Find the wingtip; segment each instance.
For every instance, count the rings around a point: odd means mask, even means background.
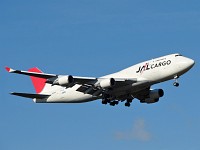
[[[5,69],[9,72],[13,72],[15,70],[11,68],[6,66]]]
[[[12,69],[6,66],[5,68],[9,73],[10,71],[10,69]]]

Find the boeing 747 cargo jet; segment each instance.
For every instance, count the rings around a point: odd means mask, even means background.
[[[152,85],[169,80],[174,79],[174,86],[179,87],[178,78],[191,69],[195,63],[192,59],[183,56],[179,54],[173,54],[165,56],[146,61],[132,66],[121,71],[98,78],[94,77],[84,77],[68,75],[62,75],[42,73],[38,68],[32,68],[27,71],[16,70],[6,67],[6,70],[11,73],[15,73],[30,76],[37,94],[27,93],[22,93],[14,92],[10,94],[14,95],[28,98],[32,98],[34,102],[39,103],[79,103],[92,101],[102,99],[102,104],[108,104],[108,103],[112,106],[114,106],[121,102],[125,101],[125,106],[129,107],[131,103],[134,98],[138,99],[141,103],[145,103],[149,104],[158,102],[160,97],[164,96],[164,91],[161,89],[151,89]]]

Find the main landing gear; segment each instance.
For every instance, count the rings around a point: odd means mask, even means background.
[[[172,84],[176,87],[180,86],[179,85],[178,80],[179,76],[177,75],[175,76],[174,77],[175,82]]]
[[[126,107],[130,107],[130,103],[128,102],[126,102],[125,105]]]
[[[116,101],[111,101],[104,99],[102,100],[102,104],[106,104],[105,105],[109,103],[111,106],[114,106],[119,104],[119,101],[115,100]]]
[[[130,107],[132,100],[133,99],[127,99],[127,100],[125,104],[126,107]]]
[[[109,105],[114,106],[119,104],[119,102],[117,101],[113,101],[109,103],[111,104]]]
[[[105,105],[109,102],[105,99],[103,99],[102,102],[102,104],[106,104]]]
[[[103,95],[102,104],[106,104],[105,105],[109,103],[111,105],[109,106],[114,106],[119,104],[119,101],[115,100],[112,99],[114,99],[111,95],[107,94],[105,94]]]
[[[111,101],[107,99],[103,99],[102,102],[102,104],[106,104],[105,105],[109,103],[111,105],[109,106],[114,106],[119,104],[119,101],[117,100]],[[133,99],[127,99],[125,103],[126,108],[127,107],[130,107],[132,100]]]

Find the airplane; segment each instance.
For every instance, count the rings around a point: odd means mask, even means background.
[[[100,99],[102,100],[102,104],[111,104],[109,105],[114,106],[121,102],[125,102],[125,106],[130,107],[131,103],[135,97],[137,99],[142,103],[150,104],[158,102],[161,97],[165,95],[163,89],[151,89],[152,85],[174,79],[173,85],[177,87],[179,86],[178,78],[185,73],[191,69],[194,65],[195,61],[180,54],[177,53],[164,56],[150,60],[137,64],[125,69],[118,72],[97,78],[95,77],[84,77],[68,75],[64,75],[50,74],[44,73],[36,67],[32,68],[27,71],[17,70],[8,67],[4,68],[10,73],[15,73],[30,76],[35,89],[37,93],[22,93],[14,92],[10,94],[27,98],[31,98],[36,103],[80,103],[92,101]]]

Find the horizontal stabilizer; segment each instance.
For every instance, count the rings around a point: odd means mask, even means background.
[[[27,98],[31,98],[34,99],[32,98],[41,99],[47,98],[51,95],[40,94],[36,94],[26,93],[22,93],[12,92],[14,93],[10,93],[10,94],[23,97]]]

